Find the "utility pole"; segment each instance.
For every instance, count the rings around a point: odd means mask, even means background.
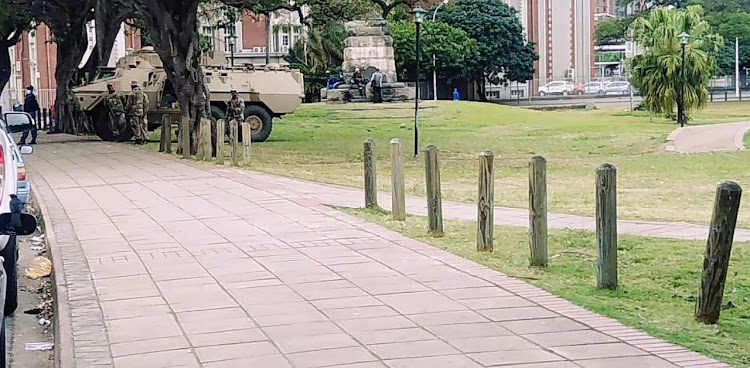
[[[735,92],[737,97],[739,98],[740,94],[740,84],[739,51],[739,43],[738,38],[737,36],[735,43],[735,77]]]

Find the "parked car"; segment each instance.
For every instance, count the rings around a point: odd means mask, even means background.
[[[574,87],[572,83],[565,81],[554,81],[540,87],[538,91],[538,95],[542,97],[549,95],[560,95],[567,96],[573,93]]]
[[[608,84],[605,88],[604,95],[629,95],[632,91],[634,92],[633,88],[629,82],[625,81],[618,81]]]
[[[605,92],[606,84],[602,82],[598,82],[594,81],[595,82],[589,82],[584,85],[583,85],[582,89],[583,93],[581,94],[592,95],[603,95]]]
[[[22,202],[25,210],[32,193],[31,185],[27,178],[25,163],[23,157],[19,148],[12,136],[15,133],[23,132],[25,122],[32,117],[26,113],[6,113],[0,121],[0,128],[12,138],[10,140],[13,146],[13,155],[14,153],[17,168],[18,186],[17,195]]]
[[[0,122],[2,129],[0,133],[0,172],[2,176],[0,183],[0,256],[3,266],[0,270],[0,300],[4,305],[1,313],[0,340],[0,367],[5,367],[5,316],[13,314],[18,306],[17,268],[18,252],[18,235],[29,235],[35,231],[36,223],[34,216],[23,213],[22,205],[19,198],[14,198],[18,193],[18,159],[23,154],[31,154],[34,149],[30,146],[17,147],[12,136],[12,132],[21,132],[30,128],[33,121],[28,114],[16,112],[10,112],[4,114]],[[28,225],[21,229],[21,223]]]

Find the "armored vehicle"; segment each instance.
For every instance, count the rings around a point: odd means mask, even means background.
[[[303,75],[299,71],[276,65],[257,67],[249,64],[235,67],[227,67],[225,53],[218,51],[210,51],[203,56],[203,69],[210,96],[211,117],[215,119],[224,119],[231,90],[236,89],[245,102],[244,115],[252,130],[252,142],[264,142],[271,134],[274,119],[292,113],[301,103],[304,97],[304,87]],[[92,83],[78,87],[73,90],[80,106],[90,119],[97,135],[105,141],[126,141],[132,139],[133,133],[129,126],[119,127],[119,134],[115,135],[110,128],[108,110],[104,103],[107,92],[107,84],[112,83],[115,89],[125,94],[129,93],[131,82],[136,81],[142,84],[142,89],[149,97],[148,121],[149,131],[161,125],[163,115],[171,115],[173,124],[180,121],[180,109],[178,100],[157,53],[149,46],[138,52],[120,59],[115,68],[100,69],[96,78]]]

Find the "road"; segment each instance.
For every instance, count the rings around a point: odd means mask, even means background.
[[[493,102],[511,106],[534,107],[542,108],[545,107],[561,107],[578,105],[583,106],[590,103],[598,105],[605,104],[630,104],[630,96],[570,96],[566,97],[560,96],[550,96],[548,97],[532,97],[532,99],[510,100],[501,100]],[[725,97],[724,92],[713,92],[713,102],[725,102]],[[732,92],[727,92],[726,101],[738,101],[741,99]],[[742,100],[750,101],[750,91],[746,91],[742,93]],[[635,106],[642,101],[642,96],[633,96],[633,104]]]

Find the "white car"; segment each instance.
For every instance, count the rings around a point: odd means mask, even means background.
[[[587,95],[600,95],[604,94],[606,86],[606,84],[602,82],[589,82],[584,85],[583,89],[583,93]]]
[[[0,128],[0,172],[2,176],[0,180],[0,259],[3,264],[0,270],[0,302],[2,302],[0,336],[0,366],[5,367],[5,316],[14,313],[18,306],[17,268],[18,250],[18,235],[28,235],[34,232],[36,228],[36,221],[34,216],[23,213],[23,205],[19,198],[13,198],[19,193],[18,174],[18,162],[19,156],[15,153],[30,154],[34,149],[30,146],[17,147],[14,143],[12,135],[13,130],[22,131],[29,128],[33,121],[27,113],[7,113],[4,117],[13,114],[13,118],[27,118],[27,125],[22,122],[9,131]],[[13,224],[15,220],[20,221],[17,226]],[[3,126],[8,127],[3,120]]]
[[[629,82],[625,81],[617,81],[608,84],[605,88],[604,95],[630,95],[631,91],[634,92],[633,88]]]
[[[572,83],[565,81],[553,81],[539,88],[538,93],[539,96],[544,97],[548,95],[560,95],[567,96],[573,93],[574,87]]]

